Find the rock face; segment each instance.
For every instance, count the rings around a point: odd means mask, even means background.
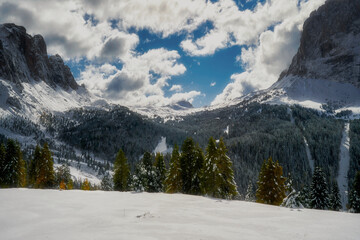
[[[304,24],[299,48],[297,53],[293,59],[289,69],[281,74],[280,79],[290,76],[296,76],[311,79],[324,79],[344,83],[350,83],[360,88],[360,0],[328,0],[325,4],[316,11],[311,14]]]
[[[15,83],[18,87],[22,87],[22,82],[41,81],[45,82],[54,89],[58,86],[65,90],[77,90],[79,86],[76,82],[69,68],[64,63],[60,56],[58,55],[48,57],[46,45],[42,36],[40,35],[31,36],[26,33],[26,28],[9,23],[0,25],[0,78]]]

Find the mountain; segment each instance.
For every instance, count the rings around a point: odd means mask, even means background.
[[[25,116],[32,115],[40,112],[44,110],[61,111],[74,107],[78,107],[90,102],[90,95],[85,88],[78,85],[73,76],[68,66],[65,65],[60,55],[48,56],[46,44],[42,36],[40,35],[31,36],[26,33],[26,28],[10,23],[0,24],[0,107],[3,111],[7,110],[13,113],[23,114]]]
[[[278,81],[265,92],[276,97],[270,97],[275,101],[286,102],[296,101],[301,103],[307,101],[309,105],[314,107],[324,104],[332,105],[335,109],[339,108],[360,107],[360,101],[360,2],[352,0],[328,0],[325,4],[311,14],[309,18],[305,21],[298,51],[294,57],[288,69],[282,73]]]
[[[82,162],[100,174],[104,173],[105,162],[112,162],[119,149],[123,149],[133,169],[145,151],[153,152],[160,144],[169,149],[176,144],[180,146],[186,137],[192,137],[204,150],[209,138],[224,139],[228,149],[228,154],[234,164],[235,179],[240,193],[245,194],[249,182],[256,183],[259,171],[264,160],[270,156],[279,161],[283,167],[285,175],[291,174],[295,188],[300,190],[305,184],[309,184],[314,166],[321,166],[329,181],[336,179],[340,174],[351,180],[360,168],[360,150],[357,146],[360,142],[360,122],[357,118],[355,108],[360,106],[359,73],[359,5],[358,1],[342,0],[328,0],[326,4],[313,13],[305,23],[299,49],[289,67],[271,88],[257,92],[220,107],[196,109],[188,102],[181,101],[159,109],[155,108],[131,109],[122,106],[108,104],[101,99],[96,99],[83,87],[77,85],[69,71],[59,56],[47,57],[46,46],[41,36],[37,35],[33,37],[27,34],[24,28],[11,24],[1,25],[0,117],[0,139],[8,137],[15,138],[28,148],[27,152],[31,153],[33,146],[45,141],[49,143],[58,162],[70,160],[75,168]],[[350,167],[344,169],[344,160]],[[305,108],[298,105],[308,106],[316,110]],[[167,162],[170,156],[165,156]]]

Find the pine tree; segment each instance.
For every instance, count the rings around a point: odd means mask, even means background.
[[[219,181],[220,179],[219,186],[219,197],[226,199],[232,199],[236,196],[238,195],[237,188],[234,178],[234,173],[232,167],[232,163],[229,157],[226,155],[227,151],[225,144],[222,138],[221,138],[219,142],[218,151],[218,161],[217,163],[219,171]]]
[[[114,186],[114,190],[119,191],[125,191],[129,190],[129,184],[130,170],[129,166],[127,162],[127,158],[125,156],[124,152],[121,150],[119,150],[114,163],[114,174],[113,178]]]
[[[188,194],[192,194],[197,195],[202,194],[201,184],[202,178],[202,173],[204,161],[204,157],[201,148],[195,144],[192,138],[187,138],[184,142],[182,146],[182,152],[180,158],[180,162],[181,172],[183,187],[182,192]]]
[[[154,165],[155,169],[155,173],[156,181],[155,179],[156,184],[156,188],[157,192],[163,192],[164,190],[164,185],[166,174],[166,169],[163,155],[159,153],[157,153],[155,157],[155,161]]]
[[[168,193],[172,193],[181,192],[182,190],[182,181],[181,174],[180,159],[179,148],[176,144],[173,149],[173,150],[170,162],[170,166],[168,174],[165,181],[166,188],[166,192]]]
[[[333,181],[329,202],[329,208],[330,210],[339,211],[342,207],[341,203],[341,199],[337,182],[335,181]]]
[[[304,207],[301,202],[299,195],[300,195],[295,189],[291,188],[292,190],[292,192],[288,194],[286,198],[283,201],[281,205],[281,206],[289,208],[304,208]]]
[[[353,182],[349,198],[349,208],[351,212],[360,213],[360,171],[358,171],[355,176],[355,178]]]
[[[101,190],[106,191],[111,191],[113,189],[112,185],[112,181],[111,177],[109,173],[106,173],[103,177],[101,183]]]
[[[305,185],[302,189],[299,194],[299,200],[302,204],[304,207],[305,208],[310,208],[310,190],[309,186]]]
[[[90,190],[91,187],[89,182],[87,178],[86,177],[84,181],[81,185],[81,189],[86,191]]]
[[[156,173],[155,168],[153,165],[152,156],[149,152],[145,152],[141,162],[136,166],[135,173],[132,178],[132,189],[139,192],[143,191],[150,192],[155,192],[157,191],[156,184]]]
[[[6,150],[1,150],[3,155],[2,166],[2,181],[1,185],[9,187],[25,187],[26,183],[26,169],[25,162],[22,157],[22,153],[20,147],[18,143],[11,139],[9,139],[6,146]]]
[[[29,184],[30,186],[34,186],[39,175],[39,165],[41,162],[41,157],[42,159],[41,153],[41,149],[39,145],[37,145],[34,152],[33,156],[30,163],[29,172]]]
[[[265,159],[259,174],[258,187],[256,194],[256,202],[274,205],[280,205],[285,197],[286,188],[285,183],[285,179],[282,175],[282,168],[278,162],[274,163],[271,157],[266,161]]]
[[[328,189],[326,181],[325,176],[321,168],[317,167],[316,167],[314,171],[311,187],[310,192],[310,207],[316,209],[328,209],[329,205],[329,195],[327,189]]]
[[[41,158],[39,163],[39,167],[38,174],[36,181],[36,186],[39,188],[49,188],[54,186],[55,181],[55,177],[53,165],[53,159],[47,143],[46,142],[43,146],[41,153]]]
[[[1,143],[0,146],[0,187],[2,187],[5,183],[5,178],[6,174],[5,169],[5,160],[6,154],[5,147],[3,143]]]
[[[63,183],[64,186],[68,185],[72,180],[71,177],[70,169],[68,165],[64,164],[56,168],[55,175],[55,181],[56,185],[60,185],[60,183]]]
[[[245,201],[252,202],[256,201],[255,200],[255,193],[254,195],[253,185],[251,181],[250,181],[248,185],[247,190],[245,196]]]
[[[205,194],[206,194],[213,197],[220,197],[220,174],[218,166],[218,152],[215,140],[211,137],[209,140],[206,150],[205,160],[204,165],[204,172],[203,187]]]

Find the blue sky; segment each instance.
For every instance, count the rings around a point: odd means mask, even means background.
[[[58,1],[36,0],[23,1],[19,0],[0,0],[0,21],[5,22],[12,22],[26,27],[29,34],[42,34],[47,44],[49,54],[60,54],[69,66],[78,82],[85,85],[94,95],[112,102],[136,107],[169,105],[184,100],[189,101],[196,107],[227,103],[250,92],[269,87],[276,81],[281,71],[287,68],[298,48],[302,24],[311,12],[323,4],[325,0],[220,0],[216,1],[196,0],[108,0],[100,1],[70,0]]]

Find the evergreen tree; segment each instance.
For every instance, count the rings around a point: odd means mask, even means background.
[[[292,192],[288,194],[286,198],[284,199],[282,204],[280,205],[289,208],[304,208],[304,206],[302,204],[299,196],[300,194],[296,192],[296,190],[292,188]]]
[[[155,161],[154,165],[155,169],[155,173],[156,181],[155,179],[156,184],[156,188],[157,192],[163,192],[164,190],[164,185],[166,174],[166,169],[163,155],[159,153],[157,153],[155,157]]]
[[[153,165],[152,156],[149,152],[145,152],[141,162],[136,166],[135,173],[133,176],[132,185],[133,190],[136,191],[156,192],[157,190],[155,167]]]
[[[26,171],[25,162],[22,157],[22,153],[20,147],[18,143],[11,139],[9,139],[6,146],[6,150],[1,150],[3,155],[2,166],[2,181],[1,185],[9,187],[25,187],[26,183]]]
[[[218,165],[219,160],[217,147],[214,138],[210,137],[206,150],[205,160],[204,167],[204,173],[203,186],[205,194],[206,194],[213,197],[220,197],[220,174],[219,170]]]
[[[55,175],[55,181],[56,185],[60,185],[62,182],[66,190],[66,186],[72,182],[70,171],[70,169],[68,165],[64,164],[56,168]]]
[[[202,151],[200,147],[195,145],[195,143],[192,138],[187,138],[184,142],[182,146],[182,152],[180,158],[180,162],[181,172],[183,187],[182,192],[188,194],[193,194],[197,195],[202,193],[201,186],[201,182],[202,172],[204,161],[204,157]]]
[[[35,148],[35,150],[32,158],[30,163],[29,172],[29,184],[30,186],[34,186],[36,183],[36,181],[39,176],[39,165],[41,162],[41,157],[42,159],[41,153],[41,149],[39,145],[38,144]]]
[[[90,190],[91,187],[89,182],[87,178],[86,177],[84,181],[81,185],[81,189],[86,191]]]
[[[4,185],[5,181],[5,175],[6,177],[5,168],[5,158],[6,154],[5,147],[3,143],[1,143],[0,146],[0,187]]]
[[[46,142],[43,146],[41,153],[41,157],[40,159],[39,166],[38,175],[36,179],[36,186],[40,188],[49,188],[54,186],[55,181],[55,177],[53,165],[53,159],[47,143]]]
[[[114,186],[114,190],[119,191],[125,191],[129,190],[129,184],[130,170],[129,166],[127,162],[127,158],[125,156],[124,152],[121,150],[119,150],[114,163],[114,174],[113,178]]]
[[[349,207],[351,212],[360,213],[360,171],[358,171],[355,176],[355,178],[353,182],[349,198]]]
[[[286,188],[285,183],[285,179],[282,175],[282,168],[278,162],[274,163],[271,157],[266,161],[265,159],[259,174],[258,187],[256,194],[256,202],[274,205],[280,205],[285,197]]]
[[[316,167],[314,171],[311,187],[310,192],[310,206],[311,208],[320,209],[328,209],[329,205],[329,197],[327,189],[328,189],[325,176],[321,168],[320,167]]]
[[[256,201],[255,200],[255,193],[254,195],[253,185],[251,181],[250,181],[248,185],[247,190],[245,196],[245,201],[252,202]]]
[[[310,190],[308,186],[306,184],[302,189],[299,194],[299,200],[302,204],[304,207],[305,208],[310,208]]]
[[[226,154],[227,154],[227,150],[224,142],[222,138],[221,138],[219,142],[218,151],[218,161],[217,163],[219,171],[219,197],[226,199],[231,199],[238,195],[237,188],[234,178],[234,173],[232,167],[232,163],[230,159]]]
[[[341,203],[341,199],[337,182],[335,181],[333,181],[331,191],[329,202],[329,208],[330,210],[339,211],[342,207]]]
[[[166,180],[165,179],[166,191],[168,193],[172,193],[181,192],[182,190],[182,181],[181,174],[180,159],[179,148],[176,144],[173,149],[173,150],[170,162],[170,166],[168,174]]]
[[[112,180],[110,175],[107,171],[106,173],[103,177],[101,183],[101,190],[106,191],[111,191],[113,189],[112,184]]]

